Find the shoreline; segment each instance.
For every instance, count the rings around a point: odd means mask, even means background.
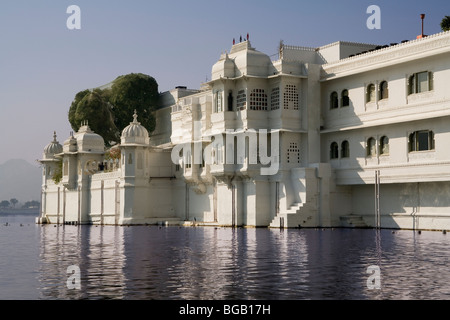
[[[0,215],[21,215],[25,214],[30,215],[39,215],[39,210],[38,208],[34,209],[0,209]]]

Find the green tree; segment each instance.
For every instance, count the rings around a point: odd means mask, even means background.
[[[82,121],[87,120],[90,128],[95,132],[103,137],[105,141],[105,144],[109,145],[113,142],[117,142],[119,137],[117,128],[116,128],[110,105],[108,101],[109,94],[107,90],[97,89],[93,91],[87,90],[79,92],[76,96],[69,111],[69,121],[72,127],[75,131],[79,130]]]
[[[22,208],[38,208],[40,206],[40,202],[39,201],[31,200],[33,201],[29,201],[25,202],[25,203]]]
[[[10,202],[6,200],[4,200],[0,202],[0,208],[8,208],[10,206]]]
[[[443,32],[444,31],[449,31],[450,29],[450,16],[445,16],[442,20],[440,25]]]
[[[15,198],[11,198],[13,199],[10,199],[10,202],[13,206],[15,209],[15,206],[18,202],[19,201]]]
[[[150,133],[155,129],[155,120],[153,112],[156,108],[159,99],[158,84],[154,78],[141,73],[132,73],[127,75],[121,76],[115,79],[111,88],[111,92],[110,101],[112,105],[116,128],[124,129],[131,121],[135,109],[137,112],[139,121]]]
[[[78,131],[82,121],[87,120],[90,128],[95,132],[103,137],[107,146],[120,142],[120,133],[131,121],[135,109],[138,113],[139,121],[151,133],[155,127],[155,121],[153,113],[157,105],[159,97],[158,84],[154,78],[141,73],[131,74],[119,76],[113,82],[111,88],[104,89],[86,90],[77,93],[69,109],[68,115],[69,121],[74,131]]]
[[[91,92],[90,90],[85,90],[77,93],[69,109],[68,118],[72,128],[77,132],[80,126],[81,122],[82,121],[87,119],[83,119],[80,121],[76,118],[76,114],[78,106],[78,105],[83,98]]]

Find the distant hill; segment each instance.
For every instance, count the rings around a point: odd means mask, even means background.
[[[10,200],[11,198],[15,198],[19,201],[19,205],[32,200],[40,201],[40,193],[42,180],[42,170],[37,163],[33,165],[26,161],[21,159],[12,159],[0,165],[0,201],[5,200]]]

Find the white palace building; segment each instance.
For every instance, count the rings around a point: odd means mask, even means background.
[[[182,86],[161,94],[160,105],[156,112],[157,126],[151,134],[139,123],[139,115],[130,115],[130,125],[123,129],[117,159],[107,158],[103,138],[92,132],[87,124],[61,144],[55,139],[45,147],[41,163],[43,168],[42,207],[37,223],[131,225],[140,224],[272,227],[375,227],[430,230],[450,230],[450,31],[383,46],[339,41],[319,48],[280,45],[278,61],[256,50],[247,39],[235,44],[213,65],[211,80],[195,91]],[[62,180],[56,184],[51,177],[62,160]]]

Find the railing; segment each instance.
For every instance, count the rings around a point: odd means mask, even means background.
[[[120,159],[108,159],[110,160],[105,160],[101,162],[98,163],[98,169],[97,173],[106,172],[112,172],[117,171],[121,168],[121,164]]]
[[[310,47],[299,46],[287,45],[283,45],[283,49],[293,50],[306,51],[316,51],[316,48]]]

